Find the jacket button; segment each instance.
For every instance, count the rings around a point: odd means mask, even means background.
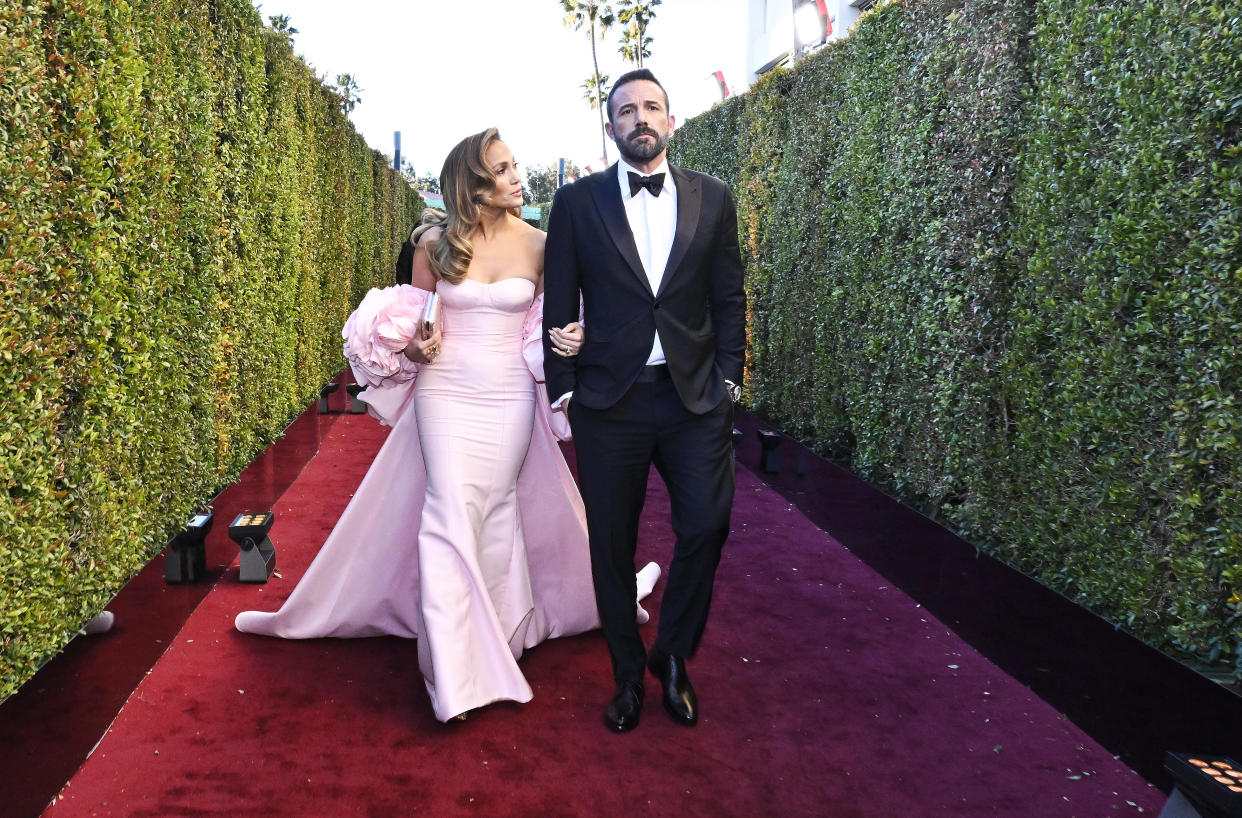
[[[655,303],[653,307],[654,310],[658,310],[662,307],[659,303]]]

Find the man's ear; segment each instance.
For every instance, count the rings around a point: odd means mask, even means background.
[[[669,135],[671,135],[675,129],[675,118],[671,113],[668,117],[668,127]]]
[[[611,122],[605,122],[604,127],[607,136],[614,141],[616,141],[614,130]]]

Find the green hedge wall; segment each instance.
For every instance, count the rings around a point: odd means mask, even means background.
[[[1034,33],[1030,106],[1020,145],[1019,182],[1014,199],[1012,259],[1020,275],[1013,289],[1013,318],[1006,330],[1001,398],[1009,408],[1013,477],[993,486],[981,521],[992,531],[1006,531],[1005,549],[1017,562],[1146,634],[1201,658],[1242,667],[1242,631],[1238,622],[1242,572],[1242,445],[1239,401],[1242,373],[1242,16],[1237,4],[1153,2],[1133,5],[1059,1],[1045,3]]]
[[[1201,666],[1242,677],[1242,446],[1238,400],[1242,373],[1242,14],[1225,2],[1119,4],[1097,0],[910,0],[885,4],[863,16],[851,35],[679,128],[670,146],[675,161],[722,176],[737,192],[751,312],[746,399],[757,413],[1021,569],[1142,637]]]
[[[286,38],[263,28],[257,11],[245,0],[113,2],[106,0],[0,0],[0,297],[0,595],[0,699],[13,692],[162,547],[175,528],[226,484],[304,408],[341,364],[339,330],[350,308],[369,286],[390,284],[394,254],[422,207],[421,200],[364,143],[341,112],[339,98],[294,54]]]

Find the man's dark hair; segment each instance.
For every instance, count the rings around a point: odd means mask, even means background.
[[[644,80],[655,83],[663,93],[666,110],[668,114],[669,102],[667,91],[651,71],[645,68],[641,68],[626,73],[620,76],[613,85],[607,96],[605,104],[609,122],[613,122],[613,112],[611,106],[612,97],[620,87],[635,81]]]

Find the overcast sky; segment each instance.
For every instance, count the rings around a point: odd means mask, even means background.
[[[275,0],[255,1],[265,23],[271,15],[287,14],[296,30],[294,49],[321,75],[333,80],[340,73],[353,73],[362,89],[360,103],[350,117],[370,146],[392,156],[394,131],[402,131],[402,153],[418,171],[438,174],[446,153],[460,138],[495,125],[521,165],[553,165],[560,156],[584,166],[601,155],[598,116],[583,100],[581,85],[591,72],[590,46],[586,34],[563,27],[560,0]],[[707,108],[713,102],[711,72],[723,71],[732,91],[745,80],[746,0],[664,0],[648,32],[653,41],[646,66],[655,72],[670,94],[672,112],[680,122]],[[630,67],[618,55],[619,32],[614,28],[597,45],[601,72],[615,78]],[[615,146],[608,142],[608,159],[616,161]]]

